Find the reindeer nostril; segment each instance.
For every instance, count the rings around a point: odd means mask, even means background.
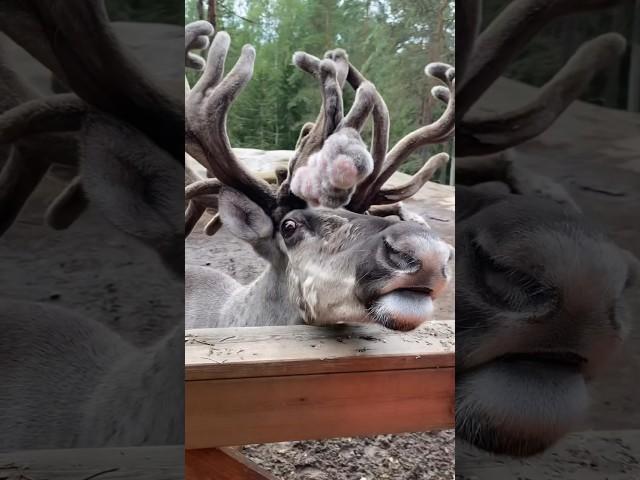
[[[406,252],[404,252],[392,244],[386,239],[383,240],[385,248],[386,259],[392,268],[405,271],[414,272],[418,271],[421,268],[422,264],[420,260],[414,256]]]

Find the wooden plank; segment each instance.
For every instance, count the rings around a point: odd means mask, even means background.
[[[594,431],[574,433],[568,436],[553,448],[539,456],[523,459],[515,459],[494,456],[471,448],[463,444],[456,445],[456,478],[463,480],[510,480],[515,478],[534,479],[595,480],[605,479],[612,480],[627,480],[640,478],[640,430],[620,430],[618,431]]]
[[[186,448],[198,448],[348,436],[367,436],[385,433],[396,433],[451,428],[454,423],[454,394],[455,376],[453,367],[402,370],[272,376],[187,381],[185,389],[185,410]]]
[[[120,448],[74,449],[54,450],[34,450],[0,453],[0,479],[16,480],[39,479],[55,480],[86,479],[111,480],[135,479],[146,480],[184,480],[184,446],[177,446]]]
[[[211,449],[187,450],[185,453],[185,480],[277,480],[275,477],[265,470],[234,449],[228,448],[213,448]]]
[[[358,372],[383,370],[387,371],[454,366],[454,325],[452,321],[434,321],[412,332],[401,333],[374,326],[340,326],[335,328],[303,326],[228,328],[190,330],[186,332],[185,349],[185,374],[188,381],[197,380],[277,376],[328,373]]]

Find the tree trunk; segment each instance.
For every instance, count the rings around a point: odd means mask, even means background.
[[[208,21],[214,26],[214,30],[217,32],[218,28],[217,21],[217,0],[208,0],[208,11],[207,15],[208,17]]]
[[[198,0],[196,6],[198,17],[199,20],[203,20],[205,19],[204,6],[204,0]]]

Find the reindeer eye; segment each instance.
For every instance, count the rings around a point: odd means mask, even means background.
[[[282,236],[286,239],[292,236],[296,231],[298,227],[298,224],[293,220],[289,219],[284,221],[281,225],[281,232]]]

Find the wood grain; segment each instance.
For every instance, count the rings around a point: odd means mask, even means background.
[[[344,326],[335,328],[302,326],[230,328],[190,330],[186,332],[185,349],[185,373],[187,381],[214,379],[259,377],[293,375],[374,371],[390,371],[421,368],[454,367],[454,324],[450,321],[431,322],[418,330],[406,333],[396,332],[374,326]]]
[[[37,450],[0,453],[0,479],[15,480],[82,480],[86,479],[111,480],[137,479],[142,480],[184,480],[184,446],[119,448],[74,449],[56,450]]]
[[[451,428],[454,422],[454,392],[455,376],[453,367],[384,371],[364,371],[345,373],[311,374],[212,380],[194,380],[186,382],[185,407],[186,448],[205,448],[219,446],[352,436],[368,436],[377,434],[422,431]]]
[[[231,448],[213,448],[211,449],[189,450],[185,451],[185,480],[276,480],[278,479],[263,469],[236,450]]]

